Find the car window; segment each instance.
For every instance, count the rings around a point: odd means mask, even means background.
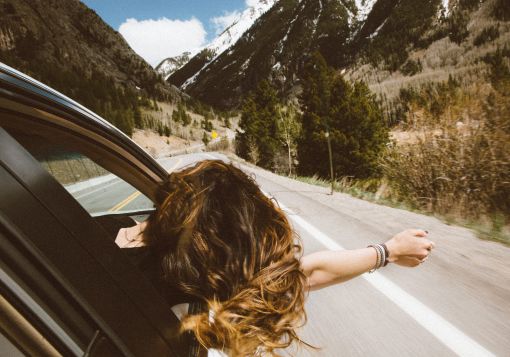
[[[7,130],[34,158],[38,160],[44,169],[50,174],[93,216],[122,212],[126,212],[152,209],[153,202],[131,185],[107,170],[90,158],[79,152],[70,148],[68,144],[59,142],[50,137],[46,137],[42,134],[28,133],[21,133],[17,131]]]

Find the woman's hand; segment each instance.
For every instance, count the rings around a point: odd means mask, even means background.
[[[409,229],[395,235],[385,243],[388,249],[389,254],[388,258],[389,262],[408,267],[414,267],[425,261],[428,257],[431,251],[435,246],[435,244],[427,238],[428,232],[421,230],[413,229]]]
[[[147,221],[143,221],[145,222],[138,223],[134,226],[120,229],[114,242],[121,248],[129,248],[142,246],[144,245],[143,240],[143,231],[146,227]]]

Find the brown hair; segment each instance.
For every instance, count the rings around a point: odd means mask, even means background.
[[[252,178],[236,167],[218,160],[207,160],[178,172],[173,172],[161,186],[157,199],[156,211],[149,222],[145,236],[147,245],[156,246],[161,255],[165,280],[178,288],[182,292],[206,304],[209,311],[185,317],[182,322],[182,331],[192,331],[203,347],[220,349],[232,355],[250,355],[266,353],[274,354],[274,349],[288,347],[293,341],[301,341],[295,332],[305,321],[304,300],[306,277],[300,269],[299,256],[302,250],[298,240],[282,210],[270,199],[265,196]]]

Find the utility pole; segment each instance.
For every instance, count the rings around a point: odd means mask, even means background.
[[[333,168],[332,153],[330,137],[329,128],[328,128],[325,134],[327,141],[329,156],[330,171],[331,181],[331,193],[329,194],[333,195],[334,189],[334,175]]]

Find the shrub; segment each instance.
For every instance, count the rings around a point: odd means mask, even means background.
[[[495,26],[491,26],[482,30],[476,38],[474,39],[473,44],[476,46],[480,46],[489,41],[492,41],[499,37],[500,33],[499,32],[499,28]]]
[[[417,61],[410,59],[400,68],[401,73],[407,76],[411,76],[416,74],[422,71],[422,65],[420,60]]]

